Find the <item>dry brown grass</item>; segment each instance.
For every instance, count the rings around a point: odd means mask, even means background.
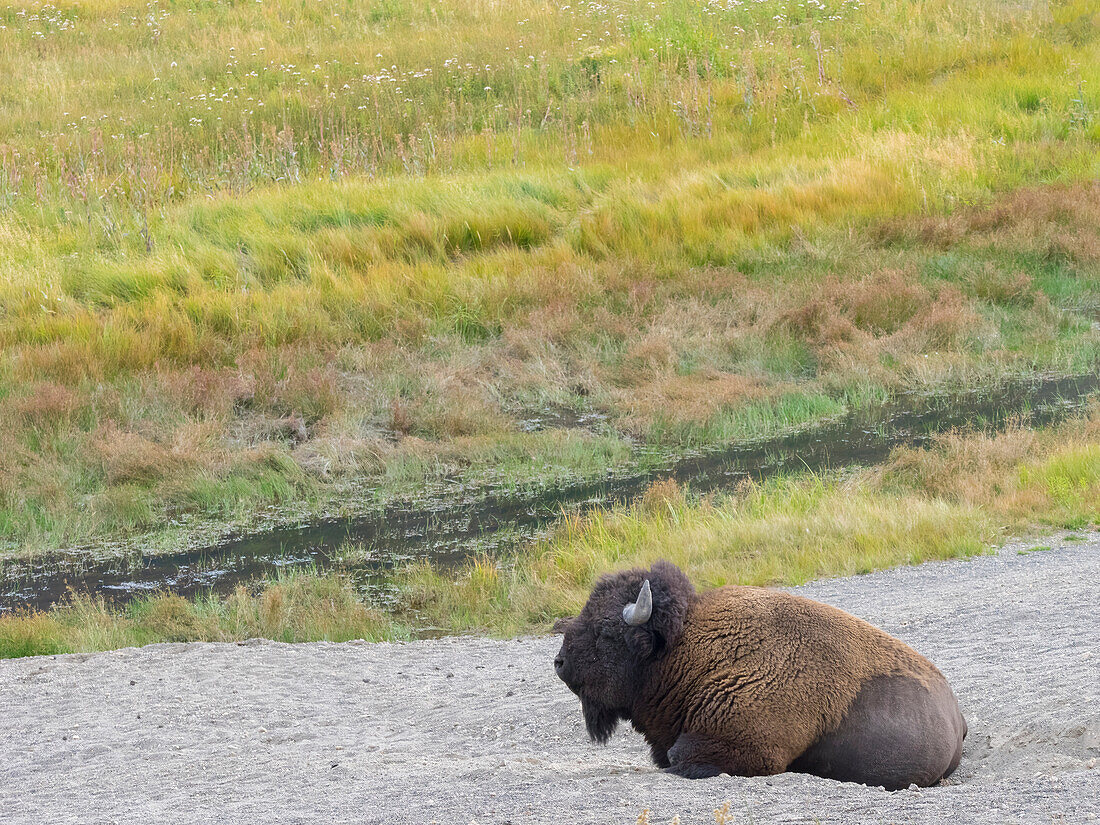
[[[976,297],[993,303],[1004,304],[1033,303],[1039,298],[1033,290],[1034,280],[1031,275],[1019,269],[1011,270],[1003,269],[988,261],[967,275],[967,284]]]
[[[884,352],[898,358],[936,351],[957,349],[988,326],[975,310],[970,299],[952,285],[939,285],[935,293],[923,284],[915,272],[887,269],[856,280],[829,278],[815,288],[804,302],[780,313],[775,327],[805,340],[812,346],[820,362],[834,368],[849,364],[876,364]]]
[[[241,399],[241,403],[279,418],[299,417],[310,425],[338,409],[344,394],[341,390],[339,377],[328,356],[309,349],[297,348],[282,348],[275,351],[253,350],[245,354],[238,362],[240,380],[246,386],[251,385],[251,395]]]
[[[160,384],[158,388],[169,400],[189,414],[201,414],[211,416],[225,416],[231,414],[235,407],[243,406],[251,402],[255,395],[255,377],[235,367],[209,368],[195,365],[185,369],[161,371],[158,376]]]
[[[1100,492],[1096,480],[1100,470],[1100,453],[1096,446],[1100,436],[1100,409],[1094,408],[1088,416],[1051,430],[1035,430],[1018,424],[998,433],[949,433],[936,437],[928,449],[897,449],[884,466],[869,473],[872,482],[887,489],[900,488],[981,509],[997,518],[1008,530],[1018,531],[1037,521],[1075,528],[1094,522],[1100,509]]]
[[[994,246],[1011,252],[1028,250],[1085,264],[1100,263],[1100,183],[1095,182],[1031,187],[1008,193],[986,208],[968,209],[949,216],[926,216],[888,221],[879,229],[880,237],[886,240],[906,240],[945,250],[961,244]]]
[[[920,282],[916,272],[888,269],[871,275],[857,281],[844,284],[832,280],[823,290],[827,294],[833,294],[836,302],[840,305],[856,327],[877,336],[892,333],[900,329],[920,312],[928,307],[932,299],[928,291]]]
[[[950,432],[936,437],[929,449],[902,448],[894,451],[888,463],[873,473],[885,484],[899,483],[937,497],[972,505],[988,504],[991,499],[1004,493],[1004,486],[1013,468],[1024,461],[1035,457],[1042,447],[1042,441],[1032,429],[1016,425],[999,434]]]
[[[654,514],[662,513],[668,510],[684,506],[686,502],[685,491],[675,479],[667,478],[651,482],[637,501],[637,507],[645,513]]]
[[[826,279],[814,288],[805,302],[782,313],[778,321],[789,331],[805,338],[822,350],[866,345],[872,339],[897,332],[932,304],[933,298],[914,272],[888,269],[853,280],[834,276]]]
[[[659,330],[646,335],[640,340],[630,344],[624,356],[622,363],[617,371],[621,381],[628,386],[635,386],[650,382],[668,371],[673,365],[675,354],[671,343]]]
[[[194,462],[194,457],[175,450],[170,446],[156,442],[139,433],[121,430],[115,425],[109,424],[100,428],[92,437],[90,447],[98,457],[108,484],[117,485],[133,482],[148,483],[172,477]]]
[[[761,399],[775,391],[764,387],[757,379],[737,374],[705,370],[692,375],[667,375],[627,388],[615,388],[608,394],[617,413],[617,423],[625,430],[644,436],[657,420],[700,425],[712,419],[718,412],[736,407],[748,401]]]
[[[24,394],[8,401],[6,406],[8,414],[22,424],[28,426],[38,426],[70,416],[81,406],[84,400],[79,392],[72,388],[53,381],[37,381],[27,387]]]
[[[293,460],[306,472],[315,477],[328,481],[342,479],[360,479],[373,476],[384,470],[386,454],[385,446],[379,439],[353,436],[329,424],[321,432],[295,448],[292,453]]]
[[[911,339],[917,339],[912,347],[912,351],[943,350],[957,348],[967,336],[973,334],[982,326],[982,322],[965,295],[954,286],[943,286],[934,301],[914,316],[903,331],[908,332]]]
[[[806,340],[823,356],[828,356],[832,351],[846,348],[860,336],[853,322],[841,312],[838,306],[826,297],[815,296],[796,308],[784,312],[780,317],[780,324],[793,334]]]

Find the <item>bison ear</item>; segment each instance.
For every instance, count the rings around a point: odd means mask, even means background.
[[[555,622],[552,628],[552,633],[557,634],[564,634],[568,628],[570,624],[574,621],[576,617],[564,617],[555,621]]]
[[[678,641],[682,632],[684,619],[690,601],[694,594],[694,588],[680,569],[669,562],[659,561],[652,568],[634,605],[628,605],[623,616],[629,626],[626,633],[628,643],[638,656],[645,659],[658,655],[665,649]],[[648,602],[647,620],[640,623],[630,621],[642,613]],[[636,608],[628,618],[627,611],[632,607]]]

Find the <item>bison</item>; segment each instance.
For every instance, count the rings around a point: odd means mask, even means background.
[[[555,626],[565,636],[554,666],[558,675],[580,699],[587,731],[594,741],[605,744],[621,719],[629,722],[646,738],[658,767],[691,779],[727,773],[747,776],[776,774],[787,770],[892,789],[931,785],[950,775],[959,763],[967,727],[954,694],[938,668],[897,639],[842,610],[792,594],[753,587],[729,586],[697,593],[680,568],[661,560],[649,572],[635,569],[601,577],[580,615]]]

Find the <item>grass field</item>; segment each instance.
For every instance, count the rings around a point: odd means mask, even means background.
[[[629,459],[638,443],[676,449],[749,438],[823,419],[905,389],[936,389],[1032,371],[1073,372],[1092,367],[1100,340],[1091,323],[1100,300],[1100,38],[1090,3],[836,2],[495,3],[482,0],[379,0],[369,3],[72,1],[0,5],[0,343],[0,536],[9,554],[148,536],[180,523],[245,524],[274,508],[335,513],[357,501],[417,495],[439,479],[530,488],[599,474]],[[543,410],[606,415],[602,429],[525,432],[519,423]]]
[[[171,550],[198,526],[242,527],[279,513],[344,513],[384,500],[421,498],[444,482],[517,491],[602,476],[652,449],[673,453],[809,426],[906,390],[940,392],[1020,375],[1095,370],[1100,338],[1100,14],[1088,0],[1032,4],[985,0],[745,0],[550,3],[435,0],[204,2],[89,0],[0,3],[0,555],[120,542]],[[808,495],[813,512],[835,510],[834,535],[857,523],[903,538],[902,549],[856,563],[840,539],[834,560],[744,576],[778,581],[966,550],[988,539],[982,520],[933,494],[918,508],[942,534],[887,519],[884,487],[848,503],[848,491],[822,480],[755,492],[761,503]],[[501,618],[490,622],[481,608],[430,617],[437,626],[521,628],[574,602],[607,552],[585,563],[587,538],[561,544],[580,566],[561,593],[537,609],[500,602]],[[244,594],[233,609],[208,604],[194,634],[318,636],[263,610]],[[279,583],[285,603],[308,604],[316,587],[359,617],[325,635],[395,635],[394,623],[367,610],[341,585],[310,580]],[[671,507],[702,531],[746,529],[746,499],[706,509]],[[546,413],[562,424],[530,433],[523,422]],[[610,516],[616,528],[655,515]],[[584,414],[601,423],[571,427]]]

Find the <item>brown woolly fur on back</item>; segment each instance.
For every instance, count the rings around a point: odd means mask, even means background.
[[[560,677],[580,698],[590,736],[601,743],[610,737],[619,720],[628,720],[645,736],[658,765],[690,778],[726,773],[746,775],[774,774],[788,769],[893,788],[934,784],[957,767],[966,727],[953,694],[937,667],[900,641],[842,610],[794,595],[761,588],[730,586],[698,594],[681,571],[669,562],[657,562],[649,572],[636,569],[600,578],[580,616],[564,624],[565,639],[555,665]],[[647,579],[653,594],[652,614],[644,624],[631,627],[623,617],[623,607],[634,602]]]

